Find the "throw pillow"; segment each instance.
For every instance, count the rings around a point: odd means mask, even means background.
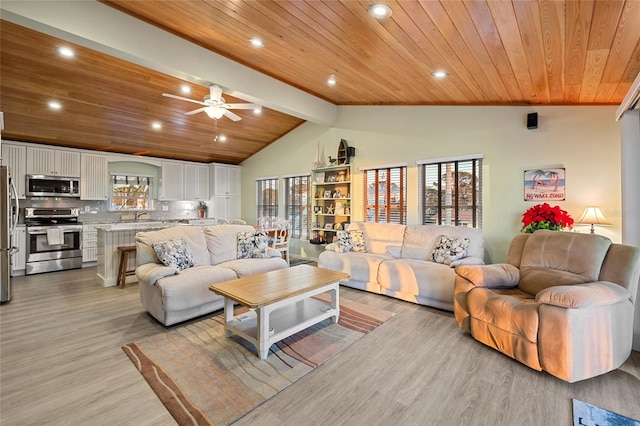
[[[265,231],[252,232],[241,232],[237,234],[237,259],[266,258],[268,257],[268,236]]]
[[[166,266],[173,266],[179,271],[194,266],[192,254],[189,246],[182,238],[178,238],[161,242],[153,243],[152,247],[156,253],[160,261]]]
[[[366,250],[363,232],[360,230],[351,230],[349,231],[353,245],[353,251],[356,252],[365,252]]]
[[[336,234],[337,252],[340,253],[350,252],[353,251],[353,243],[349,231],[338,231]]]
[[[469,238],[461,238],[448,237],[443,235],[440,238],[438,243],[432,253],[432,260],[435,262],[449,265],[453,262],[466,256],[466,250],[469,246],[470,242]]]

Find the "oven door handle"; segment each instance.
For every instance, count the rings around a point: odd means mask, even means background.
[[[26,232],[30,235],[43,235],[47,234],[46,230],[44,231],[38,231],[40,230],[34,231],[30,231],[30,230]],[[73,230],[63,230],[63,233],[76,233],[81,231],[80,229],[77,229]]]

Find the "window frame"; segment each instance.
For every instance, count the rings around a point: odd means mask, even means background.
[[[360,169],[363,174],[363,193],[362,197],[363,205],[363,220],[367,222],[386,223],[402,224],[407,225],[407,163],[397,164],[363,168]],[[391,187],[395,182],[387,177],[385,186],[384,203],[380,205],[380,197],[379,193],[380,183],[380,174],[383,170],[387,176],[391,176],[392,172],[399,171],[399,195],[398,206],[396,207],[390,202],[392,195]],[[374,175],[375,187],[374,204],[369,206],[368,199],[369,176]],[[368,213],[373,208],[373,220],[369,220]],[[398,220],[393,220],[394,216],[394,210],[397,210],[397,214]],[[384,222],[379,222],[382,216],[387,220]],[[384,215],[379,214],[384,210]]]
[[[285,218],[290,221],[291,227],[291,238],[306,239],[311,235],[311,193],[312,185],[311,174],[302,174],[298,175],[283,176],[284,194],[284,204]],[[292,201],[292,180],[306,180],[306,202],[305,204],[296,201],[294,196]],[[297,191],[298,200],[303,200],[303,191]],[[300,189],[305,182],[300,182],[297,184]],[[297,212],[292,211],[297,209]]]
[[[421,225],[428,224],[458,226],[467,226],[482,229],[482,190],[483,178],[482,173],[483,157],[482,153],[473,155],[418,161],[419,173],[420,221]],[[431,170],[434,166],[438,168],[436,175],[442,177],[447,172],[443,169],[448,165],[452,165],[452,170],[448,173],[452,173],[453,191],[450,204],[443,201],[445,197],[442,178],[438,178],[437,185],[436,204],[428,202],[428,188],[434,186],[427,183],[427,176],[433,174],[433,170]],[[461,173],[469,173],[471,177],[469,186],[476,189],[471,191],[471,205],[462,205],[460,195]],[[461,213],[465,210],[470,210],[471,221],[465,224]],[[427,221],[427,216],[431,214],[426,209],[435,209],[435,221]],[[449,219],[443,214],[448,208],[452,214]],[[464,169],[471,167],[471,173]]]
[[[263,177],[261,178],[256,178],[256,208],[257,218],[264,217],[278,217],[279,203],[279,194],[280,190],[279,185],[279,177]],[[268,195],[268,203],[261,203],[265,199],[259,195],[268,189],[276,190]]]
[[[153,176],[141,174],[123,173],[110,173],[109,178],[110,191],[109,200],[109,211],[121,212],[132,211],[149,211],[153,210]],[[128,182],[129,178],[135,178],[139,179],[142,178],[147,180],[147,188],[145,197],[129,197],[117,195],[115,191],[115,185],[117,185],[118,177],[123,177]],[[147,207],[145,208],[121,208],[126,206],[126,200],[138,200],[140,199],[145,200]],[[114,208],[113,202],[118,199],[124,199],[125,201],[119,209]]]

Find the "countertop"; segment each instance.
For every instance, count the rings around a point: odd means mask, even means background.
[[[119,222],[121,223],[107,224],[96,226],[96,230],[101,230],[105,232],[117,232],[140,231],[145,231],[161,229],[178,226],[192,226],[187,223],[178,223],[156,222],[137,222],[127,223]]]

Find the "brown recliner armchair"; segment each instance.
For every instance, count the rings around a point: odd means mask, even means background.
[[[479,341],[494,348],[536,370],[543,370],[567,382],[573,382],[593,377],[620,367],[630,355],[632,346],[634,306],[640,275],[640,248],[614,243],[601,235],[539,230],[532,234],[518,234],[511,243],[506,264],[499,264],[456,267],[454,305],[455,317],[460,327]]]

